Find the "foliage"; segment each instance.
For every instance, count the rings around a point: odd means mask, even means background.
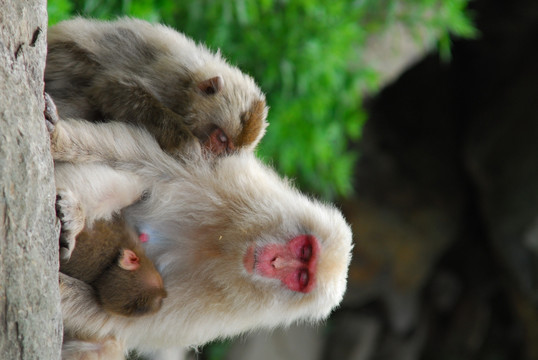
[[[377,73],[363,66],[359,60],[369,34],[381,31],[393,22],[404,22],[410,29],[425,25],[438,35],[440,52],[445,57],[449,57],[450,35],[469,36],[474,35],[474,29],[465,13],[466,0],[352,0],[340,1],[306,0],[183,0],[48,0],[50,24],[77,14],[101,18],[113,18],[121,14],[166,23],[215,49],[220,49],[229,60],[254,77],[266,93],[271,109],[269,115],[270,126],[258,152],[262,158],[275,164],[281,173],[296,179],[302,188],[327,198],[350,193],[353,167],[357,154],[349,149],[349,141],[358,139],[366,116],[361,104],[363,90],[375,91],[378,86]]]

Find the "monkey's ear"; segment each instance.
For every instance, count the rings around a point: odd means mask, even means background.
[[[198,88],[207,95],[212,95],[216,94],[221,91],[222,88],[224,84],[223,78],[219,75],[212,78],[202,81],[198,84]]]
[[[133,271],[137,269],[140,265],[140,261],[137,255],[131,250],[127,249],[123,249],[122,252],[121,256],[118,262],[118,265],[122,268],[126,270]]]

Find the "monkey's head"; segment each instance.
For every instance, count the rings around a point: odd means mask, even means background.
[[[253,150],[264,135],[267,124],[266,120],[268,111],[264,95],[252,79],[235,68],[229,67],[217,68],[215,69],[205,69],[200,74],[196,74],[194,80],[195,90],[192,95],[193,106],[189,115],[194,120],[192,131],[202,142],[207,149],[216,154],[224,154],[243,149]],[[212,73],[212,77],[206,78]],[[203,118],[206,121],[198,121]]]
[[[161,51],[155,51],[155,58],[151,64],[145,81],[149,90],[168,108],[180,115],[192,132],[209,151],[217,155],[226,154],[242,149],[253,150],[263,136],[268,125],[266,120],[268,111],[264,94],[252,78],[228,63],[219,52],[213,53],[201,44],[196,44],[182,34],[158,25],[152,25],[154,30],[167,35],[163,41],[154,46]],[[192,54],[185,54],[188,50]]]
[[[119,250],[118,256],[117,260],[106,269],[92,284],[95,289],[100,302],[105,310],[116,315],[129,316],[139,316],[156,312],[161,308],[163,300],[167,295],[165,288],[164,290],[163,280],[151,261],[146,257],[142,249],[137,247],[131,249],[123,248]]]
[[[188,90],[180,96],[190,100],[174,109],[172,103],[167,104],[175,111],[182,114],[191,131],[200,141],[204,147],[212,153],[217,155],[226,154],[243,149],[253,150],[263,136],[268,125],[266,120],[268,110],[264,95],[251,77],[244,74],[236,68],[226,65],[221,59],[222,64],[213,62],[205,65],[202,69],[193,74],[191,79],[184,85]],[[162,100],[166,103],[167,99]]]
[[[137,213],[143,214],[143,222],[135,225],[150,237],[146,247],[147,254],[158,266],[164,279],[169,296],[155,322],[166,322],[167,314],[173,313],[182,317],[182,330],[176,336],[189,345],[201,344],[219,337],[224,337],[259,328],[272,328],[300,321],[318,321],[325,318],[341,301],[346,287],[347,271],[351,256],[352,240],[351,230],[338,210],[304,196],[269,168],[263,165],[251,154],[236,154],[221,158],[213,165],[195,163],[185,176],[191,181],[173,182],[155,187],[148,199],[128,210],[127,217],[142,219]]]

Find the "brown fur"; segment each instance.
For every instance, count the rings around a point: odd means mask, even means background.
[[[265,126],[264,122],[265,116],[265,102],[260,100],[255,100],[252,104],[248,111],[241,116],[241,122],[243,126],[242,130],[234,142],[236,144],[242,145],[243,144],[249,144],[255,142],[260,132],[264,130]]]
[[[77,245],[69,260],[61,260],[60,271],[65,274],[81,280],[89,284],[95,289],[98,300],[105,310],[111,313],[126,316],[135,316],[153,313],[159,310],[166,295],[161,276],[147,257],[139,243],[135,233],[130,229],[121,218],[117,217],[109,221],[97,220],[91,228],[85,228],[77,237]],[[136,270],[126,270],[118,264],[123,259],[125,248],[133,251],[138,257],[140,264]]]
[[[48,52],[45,76],[46,91],[55,99],[61,118],[80,118],[95,122],[113,120],[139,124],[147,128],[156,138],[162,149],[170,153],[182,154],[184,143],[194,136],[214,152],[220,154],[243,148],[253,149],[265,133],[267,112],[264,95],[251,78],[229,64],[222,58],[170,28],[132,19],[122,19],[112,22],[102,22],[80,18],[63,22],[48,30]],[[216,129],[222,130],[228,139],[224,147],[211,136]]]

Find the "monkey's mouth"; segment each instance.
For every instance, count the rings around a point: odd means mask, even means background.
[[[293,291],[307,293],[313,289],[315,282],[315,278],[320,250],[319,243],[315,236],[307,234],[300,234],[284,244],[270,244],[258,247],[255,244],[248,247],[243,259],[243,265],[248,273],[254,273],[268,278],[279,279],[284,286]]]

